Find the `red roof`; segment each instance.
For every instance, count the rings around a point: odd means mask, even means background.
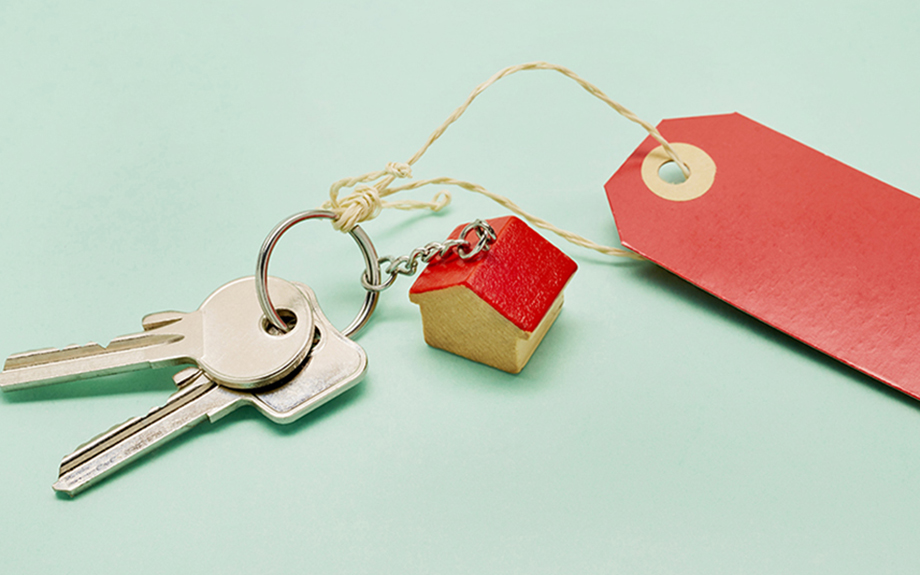
[[[488,252],[466,261],[453,254],[442,260],[432,260],[410,289],[411,294],[430,292],[458,285],[467,287],[502,315],[523,331],[533,332],[576,270],[576,263],[517,217],[507,216],[489,220],[498,237]],[[458,226],[449,237],[456,239],[464,226]],[[470,232],[466,239],[475,244],[476,232]]]

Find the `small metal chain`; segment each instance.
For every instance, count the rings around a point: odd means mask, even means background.
[[[399,275],[411,276],[417,273],[420,262],[428,263],[436,257],[445,257],[453,250],[462,259],[470,259],[483,252],[488,251],[491,245],[496,240],[496,233],[490,224],[482,220],[475,220],[465,226],[459,235],[459,239],[449,239],[442,242],[431,242],[422,247],[414,249],[407,255],[397,257],[391,256],[380,257],[377,261],[381,273],[390,276],[378,284],[374,284],[369,281],[366,272],[362,274],[361,281],[363,287],[370,292],[381,292],[393,285]],[[465,239],[472,230],[476,232],[478,239],[475,245]]]

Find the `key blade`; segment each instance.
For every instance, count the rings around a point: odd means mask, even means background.
[[[62,460],[58,481],[52,486],[55,490],[73,496],[109,475],[128,463],[157,448],[207,419],[214,421],[247,402],[246,394],[224,388],[214,383],[202,373],[169,398],[165,405],[152,409],[146,416],[133,418],[86,443]]]
[[[111,341],[107,348],[95,343],[78,346],[69,346],[59,349],[44,349],[11,355],[6,361],[0,376],[0,390],[9,391],[142,369],[162,367],[184,363],[192,363],[190,346],[184,345],[187,336],[175,330],[165,331],[151,331],[119,337]]]
[[[55,363],[103,354],[126,349],[136,349],[180,341],[184,337],[178,334],[137,334],[115,339],[106,348],[94,342],[80,346],[76,345],[68,346],[59,349],[49,348],[15,354],[8,357],[4,365],[4,371],[8,371],[30,367]]]

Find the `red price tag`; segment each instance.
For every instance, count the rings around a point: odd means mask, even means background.
[[[605,185],[622,244],[732,305],[847,364],[915,398],[920,398],[920,266],[915,261],[920,250],[920,200],[743,116],[729,115],[665,120],[657,127],[691,169],[691,176],[682,184],[668,184],[658,176],[658,168],[668,160],[652,138],[645,140]]]

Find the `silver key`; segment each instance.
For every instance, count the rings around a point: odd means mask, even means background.
[[[196,364],[212,379],[228,387],[246,389],[262,387],[286,376],[302,362],[312,343],[314,327],[310,306],[299,289],[289,282],[276,278],[268,279],[272,292],[289,323],[296,322],[288,333],[278,333],[265,321],[257,299],[254,278],[249,276],[224,285],[207,298],[198,310],[190,313],[166,312],[148,315],[142,320],[143,332],[114,339],[105,348],[95,343],[58,349],[45,349],[13,355],[8,358],[0,375],[0,389],[8,391],[141,369],[183,364]]]
[[[361,347],[337,331],[323,315],[310,288],[302,284],[296,284],[309,302],[316,324],[315,344],[301,366],[275,387],[256,392],[231,389],[217,384],[199,370],[191,368],[177,374],[176,382],[181,389],[170,397],[164,406],[155,408],[145,416],[132,419],[90,441],[62,460],[58,481],[52,486],[55,490],[72,496],[142,455],[149,452],[205,420],[215,421],[242,405],[251,405],[277,423],[290,423],[358,383],[366,372],[367,358]]]

